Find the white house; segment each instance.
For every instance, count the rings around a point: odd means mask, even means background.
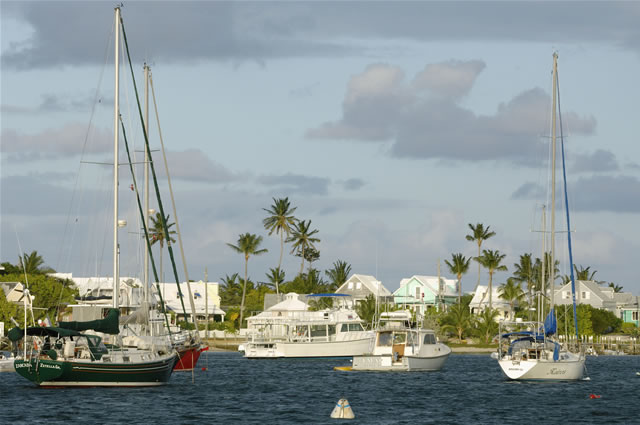
[[[482,285],[478,285],[469,306],[472,314],[478,314],[485,309],[489,307],[489,299],[488,286]],[[499,285],[492,285],[491,298],[491,307],[498,310],[499,314],[498,320],[499,319],[508,317],[511,309],[509,304],[510,303],[500,297]]]
[[[337,293],[351,295],[352,305],[353,307],[364,300],[370,295],[377,297],[379,301],[384,302],[392,299],[392,294],[384,286],[384,285],[373,276],[370,275],[354,274],[334,292]]]
[[[3,294],[8,302],[19,304],[23,304],[24,302],[23,298],[24,290],[24,285],[20,282],[1,282],[0,287],[3,291]],[[27,304],[31,304],[32,300],[35,298],[32,294],[27,300]]]
[[[206,320],[207,313],[210,319],[223,321],[226,313],[220,308],[219,283],[198,281],[199,282],[190,282],[191,291],[195,305],[197,320]],[[192,315],[192,311],[191,304],[188,299],[188,290],[186,282],[180,284],[180,293],[176,283],[162,283],[158,284],[167,308],[175,312],[178,318],[184,318],[184,311],[188,315]],[[180,295],[181,291],[184,304],[184,310]],[[152,293],[156,295],[156,287],[154,286]]]
[[[636,302],[636,298],[633,294],[624,292],[616,293],[613,288],[594,281],[590,281],[576,280],[576,304],[588,304],[593,307],[607,310],[613,313],[618,317],[624,319],[624,312],[628,307]],[[556,305],[572,305],[572,293],[571,282],[568,283],[555,290],[554,301]]]

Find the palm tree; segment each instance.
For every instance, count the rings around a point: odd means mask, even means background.
[[[41,267],[44,265],[44,261],[42,257],[38,255],[37,251],[33,251],[29,254],[23,254],[19,259],[19,272],[29,274],[43,274],[55,272],[52,268],[48,267]]]
[[[254,234],[247,233],[239,235],[237,245],[227,243],[227,245],[235,251],[244,255],[245,261],[245,272],[240,310],[240,320],[239,322],[241,328],[242,326],[247,283],[248,277],[248,261],[251,255],[260,255],[269,251],[266,249],[258,249],[261,243],[263,238]]]
[[[318,232],[318,229],[310,230],[311,220],[307,221],[302,220],[296,222],[289,238],[287,238],[286,242],[293,242],[291,254],[295,254],[303,258],[302,259],[300,274],[302,274],[304,269],[305,255],[305,251],[309,249],[315,249],[314,243],[318,242],[321,240],[312,236]]]
[[[481,254],[481,246],[484,241],[494,236],[495,236],[495,232],[489,230],[491,226],[487,226],[485,229],[482,223],[477,223],[475,226],[470,223],[468,225],[472,232],[472,234],[466,236],[467,241],[475,241],[478,246],[478,258]],[[476,286],[474,291],[475,293],[480,283],[481,266],[479,263],[478,270],[478,278]]]
[[[576,280],[590,281],[594,280],[595,275],[597,271],[590,272],[590,266],[586,267],[580,266],[580,269],[578,269],[578,266],[574,265],[574,269],[576,272]]]
[[[276,288],[276,292],[278,295],[278,289],[280,284],[282,284],[285,280],[285,272],[278,267],[276,268],[270,268],[270,273],[267,273],[266,276],[272,286]]]
[[[534,271],[534,264],[532,260],[532,253],[526,253],[520,256],[519,263],[514,263],[515,270],[513,276],[516,282],[522,283],[526,282],[527,286],[528,294],[528,301],[531,305],[532,301],[532,296],[534,285],[535,280]]]
[[[612,288],[614,288],[613,289],[615,293],[619,293],[622,292],[623,287],[619,285],[617,285],[613,282],[611,282],[607,285]]]
[[[440,328],[443,330],[452,330],[457,333],[459,341],[462,341],[464,333],[471,329],[473,322],[473,318],[469,310],[468,305],[465,305],[459,302],[459,303],[451,307],[444,319],[444,325]]]
[[[351,265],[344,261],[340,260],[333,263],[333,268],[324,272],[330,280],[329,286],[329,290],[336,291],[348,278],[351,273]]]
[[[270,209],[262,209],[270,215],[262,221],[264,226],[269,232],[268,235],[272,235],[274,232],[280,235],[281,243],[281,249],[279,261],[277,269],[280,270],[283,256],[284,246],[284,235],[288,238],[296,221],[295,217],[292,215],[298,207],[291,208],[288,197],[278,199],[272,198],[274,202]],[[279,293],[279,287],[277,282],[276,285],[276,293]]]
[[[308,248],[304,253],[304,260],[308,263],[309,267],[308,272],[310,272],[312,268],[312,263],[320,259],[320,253],[317,249],[313,248]]]
[[[507,267],[501,264],[502,260],[506,257],[506,254],[502,254],[497,250],[483,250],[482,255],[474,258],[479,264],[487,269],[489,273],[489,282],[488,286],[489,300],[489,309],[492,309],[492,282],[493,274],[497,271],[507,271]]]
[[[362,320],[368,325],[372,324],[375,320],[376,302],[375,296],[373,294],[369,294],[366,298],[358,303],[355,308],[357,313],[361,320]]]
[[[239,276],[238,273],[235,273],[230,276],[226,274],[224,278],[220,278],[223,286],[220,292],[221,304],[226,305],[236,305],[240,299],[241,295],[241,289],[240,285],[238,281]]]
[[[498,315],[498,311],[490,308],[484,310],[479,314],[475,323],[476,327],[476,331],[478,335],[484,338],[485,344],[488,344],[490,340],[493,335],[497,334],[499,329],[496,320]]]
[[[166,236],[162,220],[162,216],[160,212],[156,212],[155,217],[151,216],[150,218],[152,223],[148,230],[151,242],[150,245],[153,245],[159,241],[160,247],[160,274],[159,279],[164,283],[162,254],[165,241],[169,244],[174,243],[177,241],[171,236],[176,234],[176,231],[170,230],[171,227],[175,225],[175,223],[169,223],[169,215],[166,216],[165,220],[168,232]]]
[[[499,288],[499,294],[501,298],[509,303],[510,309],[511,314],[515,317],[515,311],[514,309],[516,304],[520,305],[525,297],[525,294],[521,287],[521,284],[513,278],[508,278],[506,283],[502,284]]]
[[[461,284],[461,279],[462,275],[467,273],[468,271],[471,258],[466,258],[460,253],[452,254],[452,262],[447,261],[449,260],[444,260],[450,272],[456,274],[458,281],[458,304],[460,304],[461,299],[462,295]]]

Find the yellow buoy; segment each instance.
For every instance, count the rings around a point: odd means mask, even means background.
[[[350,419],[355,418],[355,415],[347,399],[342,398],[338,401],[331,414],[331,418]]]
[[[334,370],[337,371],[352,371],[352,367],[350,366],[340,366],[338,367],[334,367]]]

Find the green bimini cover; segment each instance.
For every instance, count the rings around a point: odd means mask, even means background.
[[[81,334],[76,331],[72,330],[55,327],[28,327],[27,330],[27,336],[52,336],[56,337],[58,336],[62,337],[69,336],[80,336]],[[18,327],[14,327],[9,331],[7,336],[10,340],[14,342],[19,340],[23,338],[25,333],[24,329]]]
[[[111,308],[104,319],[82,322],[73,321],[69,322],[59,322],[58,327],[60,328],[78,331],[95,330],[93,331],[116,335],[119,333],[119,310]]]

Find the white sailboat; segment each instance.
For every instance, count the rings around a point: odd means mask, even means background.
[[[582,379],[585,373],[585,352],[573,352],[555,340],[557,328],[554,305],[555,259],[554,255],[555,229],[555,191],[556,181],[555,177],[556,161],[556,107],[559,103],[557,95],[558,91],[557,59],[559,55],[553,54],[553,70],[552,95],[553,99],[551,136],[552,142],[551,186],[552,190],[551,211],[551,235],[549,283],[550,305],[549,312],[545,320],[531,321],[505,321],[500,323],[500,342],[496,358],[503,372],[510,380],[575,380]],[[579,341],[575,297],[575,281],[573,273],[570,226],[566,188],[566,173],[564,181],[569,253],[571,274],[576,341]],[[564,147],[562,145],[562,161],[564,174]],[[543,262],[542,282],[545,275]],[[543,259],[546,254],[543,244]],[[539,307],[544,304],[539,301]]]

